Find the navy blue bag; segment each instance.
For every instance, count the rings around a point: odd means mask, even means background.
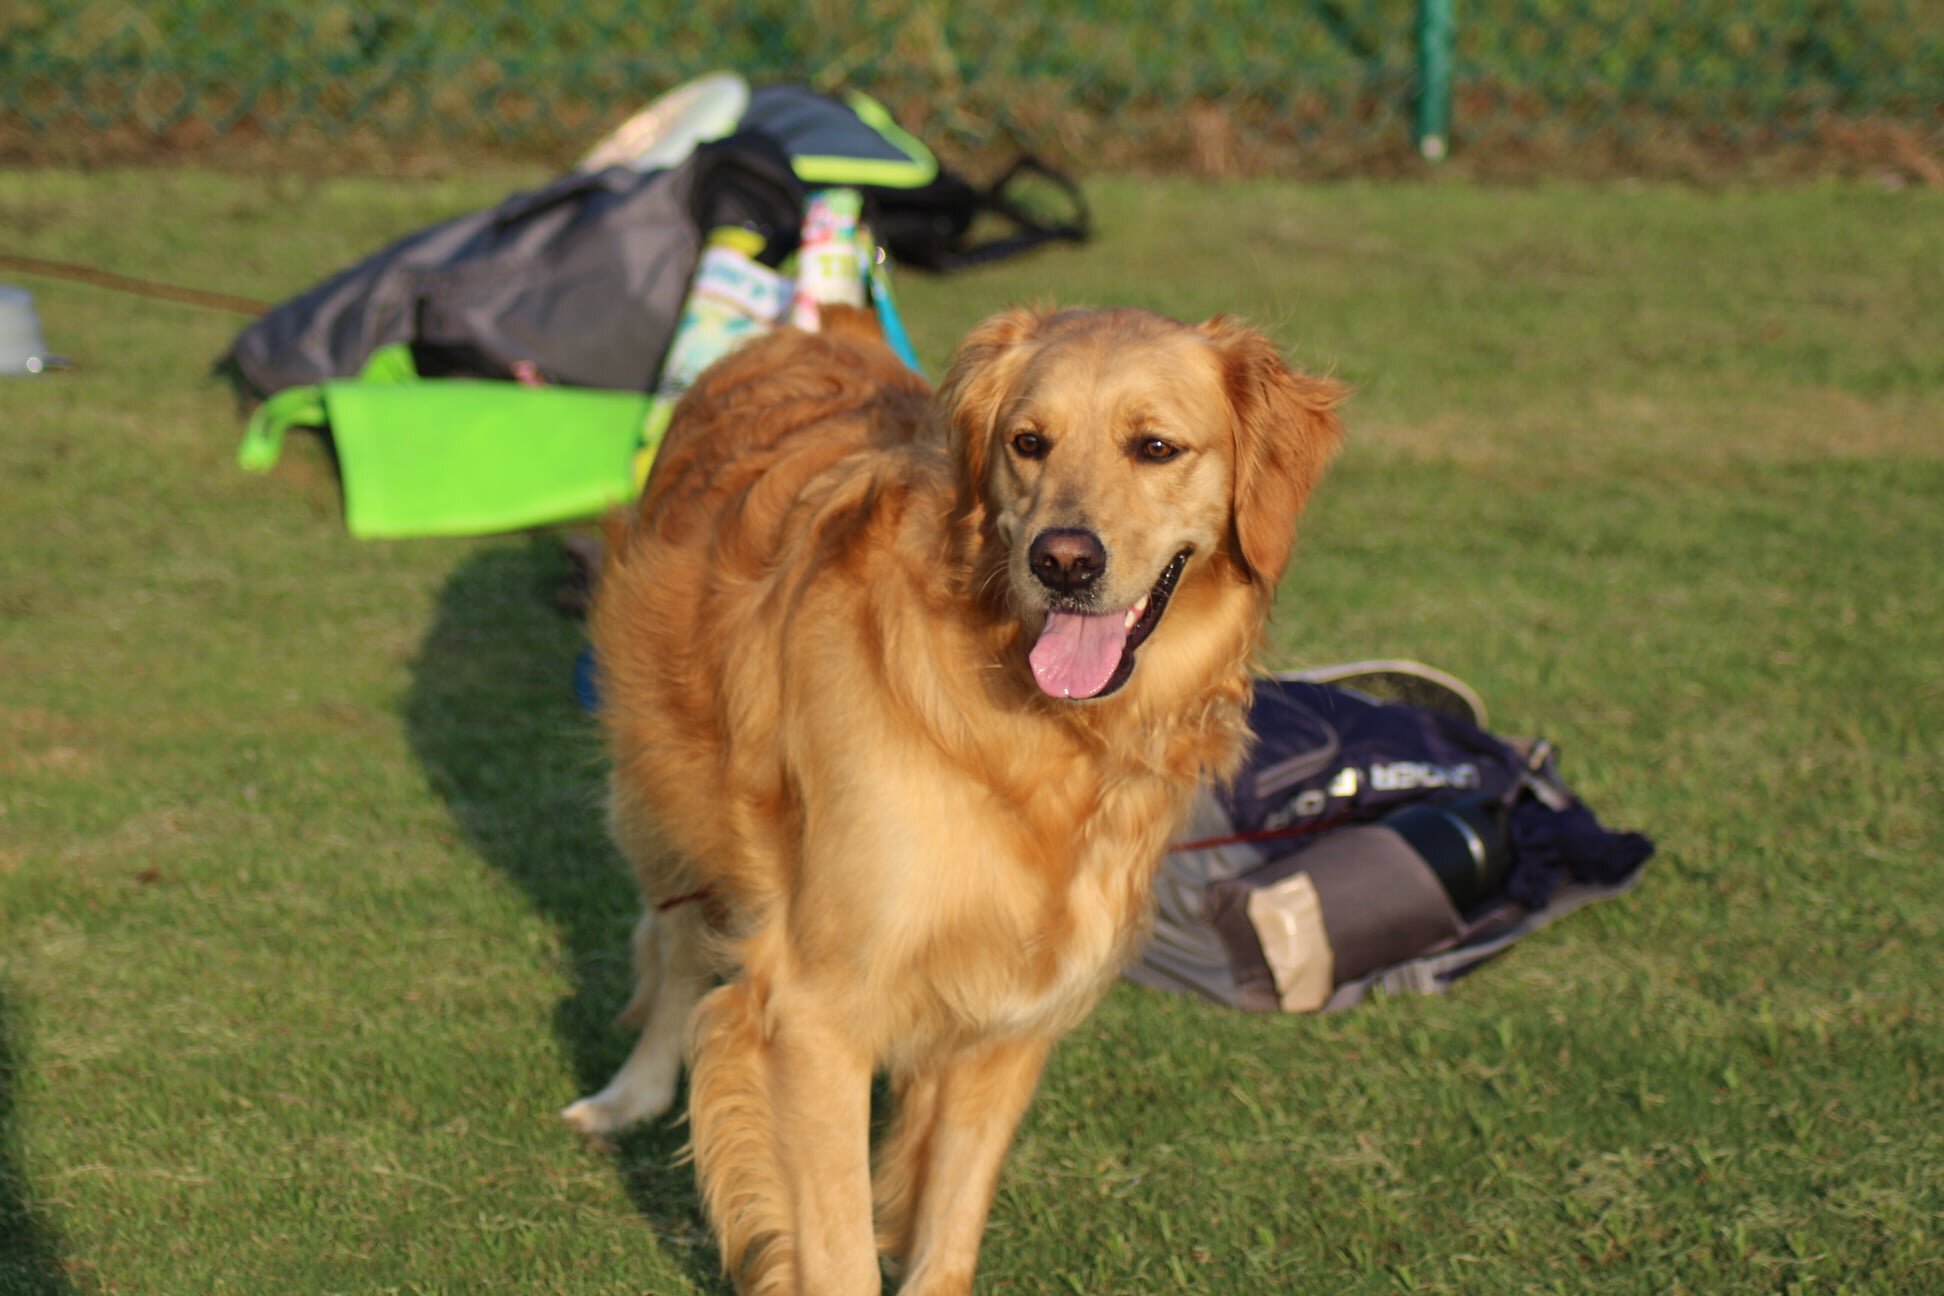
[[[1193,992],[1252,1010],[1311,1011],[1349,1006],[1375,986],[1396,992],[1436,992],[1518,939],[1579,906],[1630,889],[1654,847],[1643,835],[1608,831],[1562,781],[1550,743],[1505,739],[1483,728],[1484,707],[1462,682],[1412,662],[1383,664],[1259,680],[1250,717],[1257,740],[1240,775],[1228,786],[1203,791],[1185,839],[1169,852],[1157,882],[1156,934],[1128,975],[1142,984]]]

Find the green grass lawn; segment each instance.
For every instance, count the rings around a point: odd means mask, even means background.
[[[1474,681],[1504,732],[1555,738],[1570,778],[1609,823],[1649,831],[1662,847],[1636,892],[1547,929],[1438,1000],[1382,1000],[1332,1018],[1253,1017],[1122,985],[1056,1055],[1002,1184],[984,1255],[982,1291],[1075,1293],[1944,1292],[1944,576],[1944,194],[1845,187],[1705,194],[1667,189],[1247,184],[1099,179],[1099,241],[944,280],[901,279],[902,306],[931,372],[976,318],[1017,299],[1140,304],[1188,318],[1229,310],[1266,324],[1302,362],[1355,383],[1351,446],[1320,493],[1279,605],[1268,666],[1414,655]],[[720,1292],[675,1124],[592,1150],[552,1118],[618,1064],[632,890],[599,825],[599,748],[569,688],[581,630],[550,605],[564,562],[549,537],[360,544],[344,535],[328,457],[306,437],[268,479],[235,470],[238,410],[205,372],[240,320],[51,279],[31,279],[48,335],[79,368],[0,389],[0,1293]],[[0,171],[0,250],[275,300],[434,217],[488,203],[534,173],[407,181]]]

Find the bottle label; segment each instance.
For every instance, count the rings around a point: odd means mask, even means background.
[[[863,268],[858,255],[857,230],[862,204],[861,194],[851,189],[815,190],[807,199],[798,256],[798,277],[791,321],[799,327],[814,330],[820,325],[820,305],[839,303],[857,306],[864,305]]]
[[[703,254],[693,289],[698,296],[708,298],[737,313],[764,323],[772,323],[781,319],[792,300],[793,286],[790,281],[733,249],[711,248]]]

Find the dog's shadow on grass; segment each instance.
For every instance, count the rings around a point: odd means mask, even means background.
[[[441,592],[436,617],[417,654],[404,714],[416,753],[469,843],[519,888],[560,933],[573,991],[556,1009],[553,1026],[575,1069],[578,1096],[602,1087],[621,1063],[632,1041],[612,1020],[629,995],[628,940],[639,906],[630,872],[606,837],[603,808],[603,766],[596,724],[575,700],[572,665],[586,639],[580,622],[556,609],[553,596],[571,572],[559,543],[538,537],[480,550],[461,562]],[[686,1129],[666,1117],[623,1136],[610,1153],[632,1202],[702,1292],[725,1292],[689,1168],[680,1159]],[[535,1120],[553,1119],[552,1111],[535,1111]]]
[[[19,1138],[15,1100],[20,1075],[4,988],[0,988],[0,1290],[20,1296],[66,1296],[76,1290],[63,1263],[63,1247],[30,1193],[17,1154]]]

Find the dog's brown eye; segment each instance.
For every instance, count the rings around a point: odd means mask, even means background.
[[[1047,447],[1044,440],[1039,434],[1032,432],[1021,432],[1012,437],[1011,444],[1015,452],[1024,458],[1036,459],[1044,455]]]
[[[1177,457],[1180,452],[1178,447],[1158,437],[1148,437],[1138,443],[1138,453],[1144,459],[1150,462],[1165,462]]]

